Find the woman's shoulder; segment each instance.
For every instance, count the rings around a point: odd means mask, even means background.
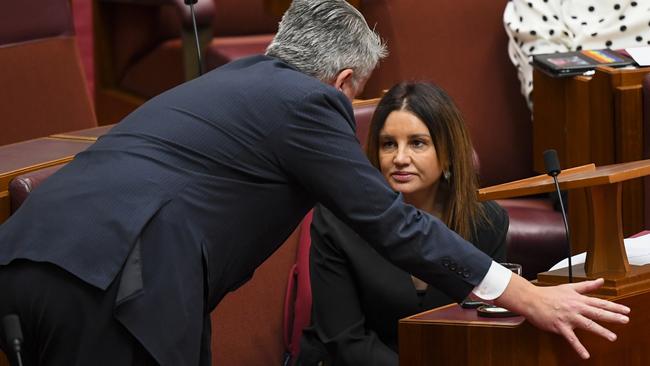
[[[481,202],[481,204],[484,208],[485,212],[489,219],[490,218],[498,218],[503,217],[507,218],[508,216],[507,211],[500,205],[495,201],[485,201]]]
[[[495,231],[500,231],[507,230],[509,223],[509,219],[507,211],[502,207],[495,201],[485,201],[480,203],[482,204],[485,214],[485,218],[488,222],[479,226],[483,227],[491,227]]]

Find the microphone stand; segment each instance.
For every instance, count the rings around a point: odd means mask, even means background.
[[[22,332],[19,317],[15,314],[10,314],[3,317],[3,322],[5,337],[7,344],[14,352],[16,357],[17,365],[19,366],[23,366],[21,354],[21,344],[23,340]]]
[[[185,4],[189,5],[190,9],[193,26],[193,28],[195,39],[197,55],[198,68],[199,76],[203,74],[203,66],[201,56],[201,52],[199,39],[194,8],[194,4],[198,2],[198,0],[184,0]]]
[[[556,150],[551,149],[544,152],[544,160],[547,172],[547,174],[553,178],[556,189],[556,191],[560,205],[563,221],[564,222],[567,245],[568,273],[569,284],[573,282],[572,263],[572,254],[568,222],[557,177],[561,171],[559,161]]]

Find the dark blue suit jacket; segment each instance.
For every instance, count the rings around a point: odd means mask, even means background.
[[[234,62],[171,90],[147,102],[33,192],[18,212],[0,228],[0,265],[21,258],[54,263],[91,285],[104,289],[118,278],[123,284],[116,305],[116,315],[162,365],[195,365],[209,360],[209,313],[224,295],[246,281],[254,271],[284,241],[315,202],[321,202],[396,265],[433,284],[459,301],[485,276],[491,259],[446,228],[440,221],[403,203],[400,195],[391,190],[377,170],[366,159],[354,134],[355,126],[350,102],[337,90],[273,58],[259,56]]]

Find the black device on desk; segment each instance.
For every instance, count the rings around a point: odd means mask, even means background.
[[[532,65],[552,77],[580,75],[599,66],[621,67],[634,64],[634,60],[626,56],[609,49],[601,49],[599,50],[586,50],[570,52],[533,55]]]

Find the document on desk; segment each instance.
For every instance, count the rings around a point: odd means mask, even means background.
[[[635,238],[628,238],[624,239],[625,248],[628,258],[629,264],[634,265],[644,265],[650,263],[650,235],[645,235]],[[584,263],[586,259],[586,253],[584,252],[579,254],[572,256],[572,265]],[[567,267],[568,265],[568,260],[564,259],[552,267],[549,271]]]
[[[645,47],[640,47],[630,48],[624,49],[634,60],[639,66],[650,66],[650,45]]]

